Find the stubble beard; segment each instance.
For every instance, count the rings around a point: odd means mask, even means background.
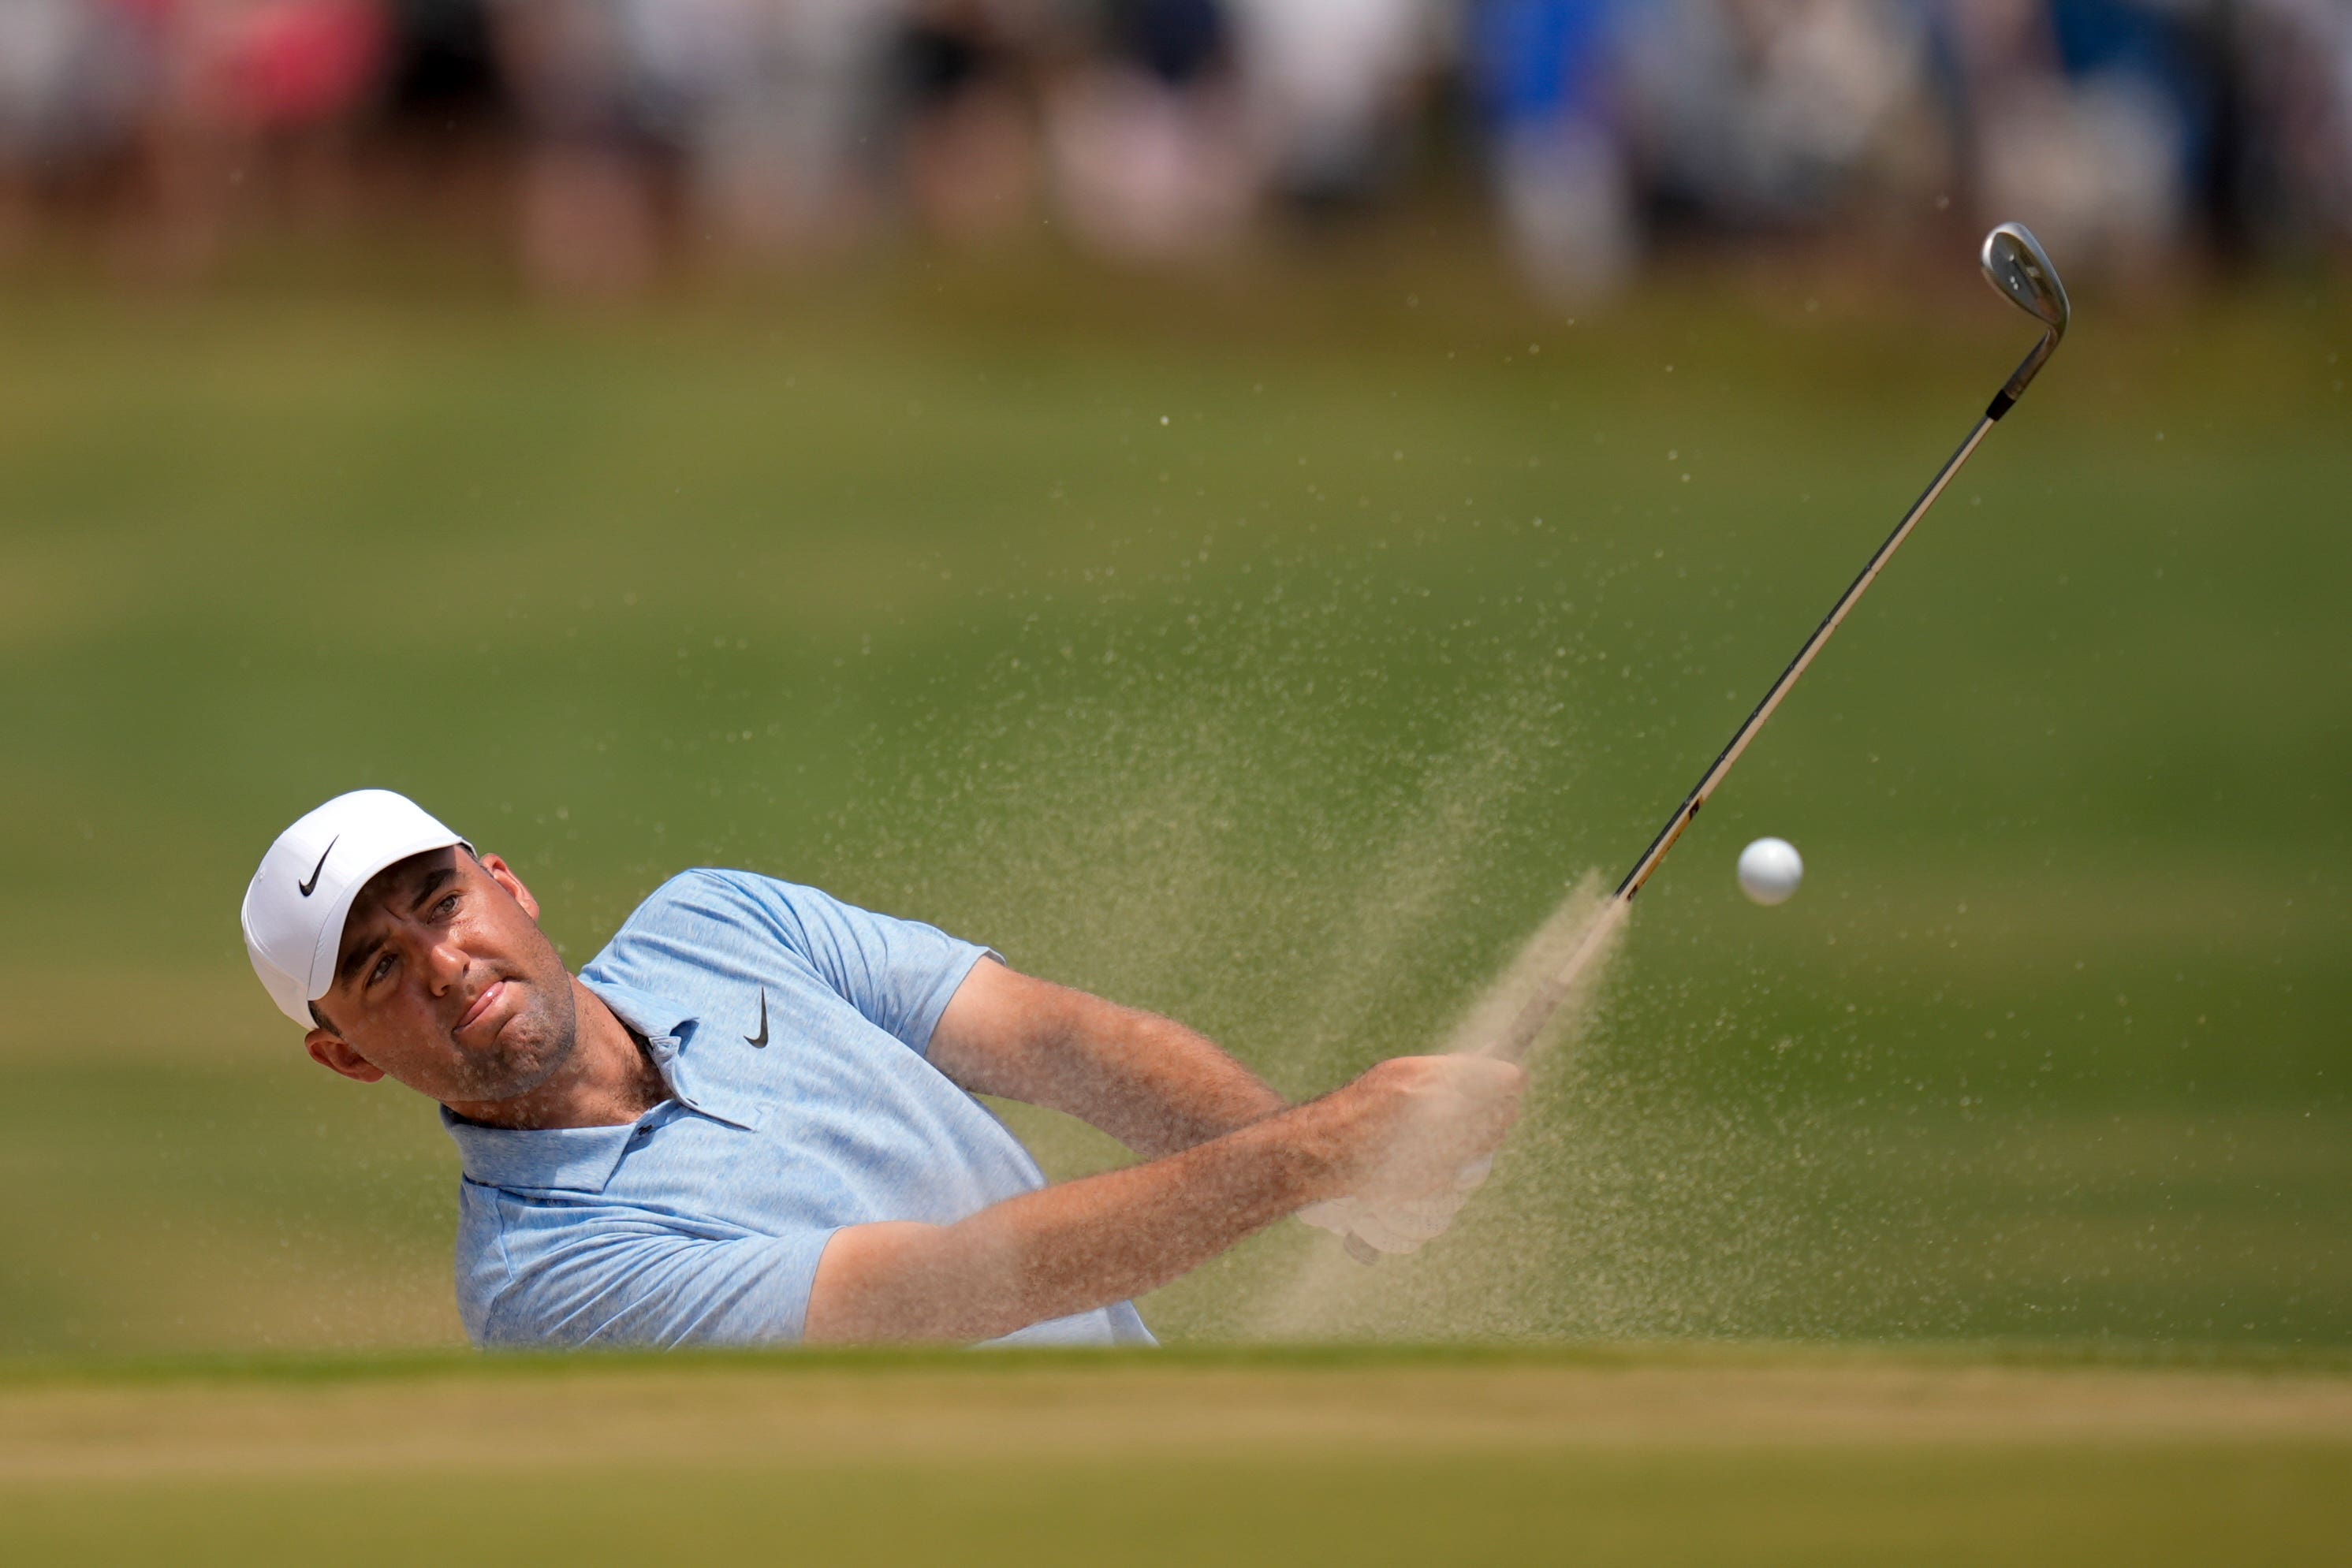
[[[464,1097],[480,1101],[508,1101],[521,1098],[544,1087],[573,1061],[578,1050],[577,1007],[569,975],[560,971],[553,984],[543,984],[536,977],[518,976],[508,981],[523,985],[529,1002],[501,1028],[485,1056],[478,1060]]]

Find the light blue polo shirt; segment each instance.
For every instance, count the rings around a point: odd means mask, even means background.
[[[646,1040],[673,1097],[628,1125],[540,1131],[488,1129],[442,1113],[464,1164],[456,1282],[467,1333],[480,1346],[740,1344],[798,1341],[819,1260],[836,1229],[877,1221],[950,1223],[1046,1184],[1028,1152],[992,1113],[925,1060],[931,1031],[966,975],[988,952],[926,925],[866,913],[813,889],[735,871],[691,870],[648,897],[580,978]],[[998,1343],[1153,1343],[1129,1301],[1030,1326]]]

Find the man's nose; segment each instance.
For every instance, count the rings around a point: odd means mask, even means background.
[[[424,968],[434,995],[443,994],[462,980],[469,963],[468,955],[445,932],[436,932],[425,939],[422,956]]]

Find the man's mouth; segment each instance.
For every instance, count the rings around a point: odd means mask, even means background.
[[[480,992],[454,1026],[453,1034],[461,1034],[486,1016],[502,995],[506,986],[505,980],[493,981]]]

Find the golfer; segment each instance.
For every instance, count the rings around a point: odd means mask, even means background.
[[[1151,1343],[1132,1300],[1291,1214],[1390,1250],[1409,1250],[1443,1230],[1517,1113],[1521,1070],[1481,1058],[1388,1060],[1334,1092],[1295,1108],[1205,1039],[1170,1020],[1019,974],[987,949],[791,884],[737,871],[688,870],[656,890],[575,977],[538,926],[540,904],[517,873],[398,794],[366,789],[331,800],[288,828],[265,855],[243,902],[243,926],[256,973],[321,1065],[362,1083],[391,1078],[436,1101],[463,1162],[456,1282],[465,1328],[485,1347],[892,1341]],[[985,1092],[1083,1117],[1135,1151],[1139,1164],[1056,1186],[978,1100]]]

